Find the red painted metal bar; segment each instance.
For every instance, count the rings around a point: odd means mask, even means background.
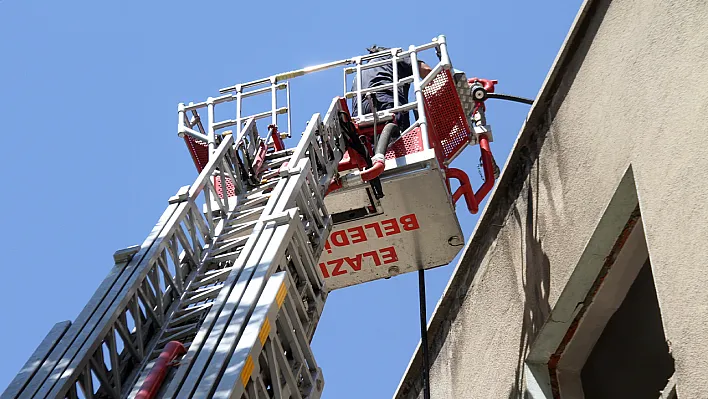
[[[265,162],[265,158],[267,153],[267,148],[264,142],[260,141],[258,145],[259,146],[258,151],[252,165],[255,172],[257,174],[260,172]]]
[[[479,140],[479,144],[482,157],[482,162],[484,173],[484,183],[474,195],[476,202],[479,203],[485,198],[494,185],[495,179],[493,161],[488,139],[486,135],[480,133]]]
[[[463,195],[467,206],[470,213],[475,214],[478,212],[478,202],[474,194],[469,178],[465,172],[459,169],[453,168],[448,168],[447,171],[448,182],[450,178],[454,178],[459,181],[460,185],[453,194],[453,201],[456,203]]]
[[[493,161],[488,139],[486,135],[482,134],[479,138],[479,143],[482,156],[482,163],[484,171],[484,182],[477,192],[473,192],[469,178],[465,172],[459,169],[453,168],[448,168],[446,172],[449,186],[449,179],[453,178],[458,180],[460,185],[455,191],[452,196],[455,203],[462,197],[464,197],[467,207],[470,213],[475,214],[479,211],[479,205],[486,196],[491,190],[494,185],[495,181]]]
[[[268,127],[270,131],[271,138],[273,141],[273,143],[275,151],[281,151],[285,149],[285,145],[283,141],[280,136],[277,126],[273,125],[268,126]]]
[[[183,355],[186,351],[185,347],[179,341],[170,341],[160,355],[136,396],[135,399],[154,399],[160,389],[169,369],[173,364],[174,360],[179,356]]]

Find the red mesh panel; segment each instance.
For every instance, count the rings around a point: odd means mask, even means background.
[[[226,187],[227,195],[228,197],[232,197],[236,195],[235,190],[235,188],[231,179],[227,177],[225,178],[226,182]],[[219,176],[215,176],[217,177],[214,177],[214,185],[216,190],[219,195],[220,198],[223,198],[223,193],[221,183],[221,179]]]
[[[423,144],[420,129],[416,128],[397,141],[391,146],[388,149],[386,153],[386,159],[393,159],[414,153],[419,152],[423,150]]]
[[[191,137],[185,135],[184,139],[190,153],[197,169],[200,173],[204,169],[208,162],[208,144],[202,141],[198,141]],[[233,183],[230,178],[226,177],[226,190],[228,197],[235,196],[235,188]],[[214,186],[220,198],[223,198],[223,194],[220,177],[214,177]]]
[[[435,77],[423,90],[424,99],[428,121],[428,127],[431,133],[430,139],[441,161],[448,161],[461,149],[469,143],[470,129],[450,71],[446,70]]]
[[[185,136],[184,140],[186,144],[198,171],[201,172],[208,163],[208,144],[202,141],[198,141],[193,138],[189,136]]]

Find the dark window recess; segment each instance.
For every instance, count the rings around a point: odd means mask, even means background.
[[[586,399],[643,398],[657,399],[674,372],[674,362],[666,342],[650,262],[647,260],[617,311],[610,319],[588,358],[581,372],[582,385]]]

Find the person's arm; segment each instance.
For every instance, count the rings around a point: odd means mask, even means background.
[[[431,67],[426,64],[426,63],[422,61],[418,61],[420,74],[421,79],[423,79],[431,73],[432,71]]]

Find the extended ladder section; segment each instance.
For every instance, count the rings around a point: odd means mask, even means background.
[[[463,237],[454,210],[455,200],[468,193],[450,192],[449,178],[460,178],[448,164],[469,144],[492,141],[488,128],[471,114],[477,113],[466,78],[459,70],[453,75],[443,35],[434,42],[406,51],[391,49],[392,63],[407,57],[413,64],[413,77],[394,77],[393,85],[413,84],[416,100],[379,113],[350,117],[345,98],[353,98],[361,106],[363,90],[347,91],[347,74],[353,74],[360,82],[362,70],[375,66],[377,54],[321,65],[223,89],[222,95],[200,103],[180,104],[178,111],[178,135],[184,139],[199,173],[193,184],[179,189],[142,245],[117,251],[113,268],[74,322],[57,323],[0,398],[273,398],[320,398],[325,382],[309,346],[330,290],[376,279],[446,264],[460,251]],[[286,150],[283,139],[290,136],[289,79],[312,72],[345,65],[345,96],[334,99],[324,117],[314,114],[296,148]],[[391,117],[392,112],[418,110],[418,118],[389,149],[380,181],[388,196],[384,201],[372,197],[351,148],[353,128],[362,142],[366,126]],[[420,78],[416,53],[436,48],[441,59],[428,77]],[[270,110],[243,115],[243,99],[270,94]],[[216,120],[217,109],[236,101],[236,118]],[[419,190],[421,184],[431,189],[416,202],[410,200],[410,190]],[[257,122],[270,118],[266,134],[260,135]],[[379,252],[354,245],[369,240],[368,247],[381,246]],[[280,118],[286,118],[287,132],[278,132]],[[278,92],[286,91],[285,107],[278,103]],[[336,219],[327,210],[336,207]],[[495,179],[487,174],[486,185]]]
[[[323,387],[323,380],[309,346],[327,296],[316,263],[332,224],[322,199],[344,150],[337,118],[338,104],[335,100],[323,121],[315,114],[297,148],[293,150],[269,151],[257,176],[251,176],[244,159],[255,159],[259,146],[248,141],[257,136],[252,118],[238,137],[223,135],[193,185],[183,188],[169,200],[168,207],[144,243],[132,251],[118,251],[116,264],[74,323],[60,323],[5,391],[1,398],[111,398],[136,397],[166,344],[177,340],[187,349],[179,367],[167,376],[160,397],[240,397],[317,398]],[[219,187],[230,187],[236,195],[229,198]]]

